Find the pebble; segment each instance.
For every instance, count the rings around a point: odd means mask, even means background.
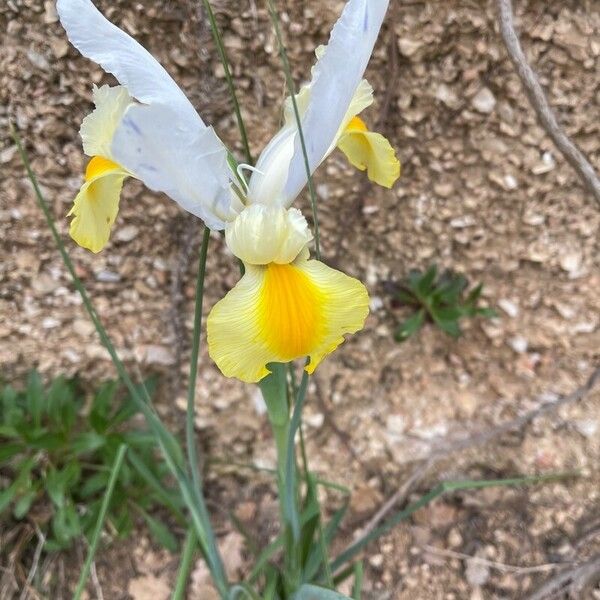
[[[517,304],[511,300],[503,298],[498,300],[498,305],[509,317],[514,318],[518,316],[519,312],[519,308]]]
[[[150,365],[171,366],[175,363],[175,358],[171,350],[165,346],[155,345],[150,345],[145,348],[144,359],[145,363]]]
[[[136,238],[140,230],[134,225],[129,225],[118,229],[115,233],[115,239],[121,242],[129,242]]]
[[[515,336],[510,338],[508,342],[510,346],[516,353],[521,354],[526,352],[528,348],[528,340],[521,336]]]
[[[493,112],[496,104],[496,100],[492,92],[486,87],[484,87],[473,97],[472,102],[473,107],[479,112],[484,114],[488,114]]]
[[[121,278],[119,274],[111,271],[105,270],[101,270],[103,271],[98,272],[95,277],[98,282],[107,283],[114,283],[119,282]]]
[[[599,421],[592,419],[579,419],[574,422],[575,427],[578,432],[584,437],[590,439],[594,438],[597,434],[599,429]]]

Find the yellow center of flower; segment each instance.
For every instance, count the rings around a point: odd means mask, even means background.
[[[284,361],[310,354],[324,336],[323,307],[325,300],[322,292],[304,272],[292,264],[280,264],[272,263],[267,266],[258,304],[259,328],[269,349]]]
[[[94,156],[89,162],[86,168],[85,177],[86,181],[110,171],[117,169],[121,169],[120,165],[108,159],[101,156]]]
[[[354,116],[350,121],[346,127],[346,131],[360,131],[364,132],[368,131],[368,128],[364,121],[358,116]]]

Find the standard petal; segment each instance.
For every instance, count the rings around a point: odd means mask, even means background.
[[[252,175],[250,182],[248,196],[251,203],[290,205],[295,198],[291,197],[284,197],[283,192],[288,176],[291,161],[293,157],[297,130],[291,99],[287,97],[285,101],[284,108],[284,126],[280,131],[270,142],[261,154]],[[373,89],[366,79],[362,79],[355,92],[339,129],[322,159],[323,160],[334,150],[339,139],[351,119],[373,103]],[[308,107],[311,93],[311,84],[306,84],[296,96],[300,117],[303,118]]]
[[[104,168],[95,168],[88,167],[88,177],[75,199],[73,207],[68,214],[74,216],[70,226],[70,235],[77,244],[96,253],[100,252],[108,242],[112,225],[113,225],[118,212],[120,196],[124,180],[129,174],[116,166],[111,167],[108,160]]]
[[[300,253],[313,238],[305,218],[299,210],[294,208],[286,209],[282,207],[259,204],[253,204],[246,208],[232,223],[228,224],[225,234],[227,244],[232,253],[246,264],[257,265],[266,265],[272,262],[280,264],[287,264],[293,262]]]
[[[369,131],[359,118],[355,117],[338,141],[338,146],[348,159],[351,164],[360,170],[367,170],[367,174],[370,180],[387,188],[391,188],[400,175],[401,167],[394,150],[389,141],[381,134]]]
[[[306,369],[312,373],[321,360],[343,342],[343,335],[361,330],[368,312],[368,295],[364,286],[358,281],[317,261],[306,260],[305,255],[294,263],[285,265],[271,264],[265,267],[247,266],[246,273],[238,283],[210,312],[207,323],[208,345],[210,355],[224,375],[255,383],[268,374],[267,364],[273,362],[286,362],[310,355],[310,363]]]
[[[156,105],[134,105],[128,108],[116,131],[111,148],[111,152],[116,161],[140,179],[151,189],[165,193],[188,211],[202,219],[210,229],[223,229],[226,222],[236,216],[231,207],[230,176],[226,149],[212,128],[190,128],[180,119],[176,109],[169,106]]]
[[[358,88],[370,57],[390,0],[350,0],[346,5],[340,18],[332,30],[330,40],[324,53],[315,66],[311,86],[310,98],[302,124],[304,136],[306,141],[310,169],[313,173],[323,159],[343,124],[354,95]],[[288,176],[283,194],[287,202],[292,201],[300,192],[306,183],[307,177],[300,141],[296,135],[293,156],[290,163]]]
[[[85,56],[102,66],[104,70],[113,74],[121,84],[127,88],[131,96],[143,103],[161,102],[173,106],[186,120],[202,122],[194,108],[183,92],[154,57],[130,36],[107,20],[95,7],[90,0],[57,0],[57,10],[62,24],[71,43]]]
[[[84,152],[89,156],[101,156],[111,158],[111,143],[116,129],[127,107],[131,105],[133,101],[126,88],[122,86],[111,87],[106,84],[99,88],[94,84],[93,91],[93,99],[95,106],[95,110],[84,118],[80,130]]]

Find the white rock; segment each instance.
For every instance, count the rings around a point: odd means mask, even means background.
[[[450,87],[443,83],[441,83],[438,87],[435,93],[436,99],[440,101],[451,109],[455,109],[459,107],[460,103],[456,94]]]
[[[494,109],[496,104],[496,100],[492,92],[486,87],[484,87],[473,97],[472,102],[473,107],[479,112],[486,114],[491,113]]]
[[[588,419],[581,419],[574,422],[575,427],[579,433],[583,436],[587,438],[591,438],[595,437],[599,429],[599,424],[598,420]]]
[[[475,219],[470,215],[466,215],[464,216],[455,218],[450,221],[450,227],[460,229],[464,228],[469,227],[475,224]]]
[[[413,40],[406,38],[401,38],[398,42],[398,46],[400,51],[404,56],[409,57],[413,55],[422,47],[424,42],[420,40]]]
[[[172,366],[175,362],[175,358],[170,349],[164,346],[156,345],[150,345],[145,348],[144,360],[148,364],[166,366]]]
[[[320,413],[316,413],[314,414],[309,414],[304,417],[304,420],[308,426],[317,429],[321,428],[323,424],[325,419],[324,414]]]
[[[114,283],[119,282],[121,278],[119,274],[111,271],[106,270],[102,270],[96,274],[96,281],[104,283]]]
[[[404,418],[400,415],[388,415],[386,422],[386,427],[387,431],[394,435],[403,434],[406,428],[406,423]]]
[[[473,586],[483,586],[488,581],[490,574],[490,570],[487,565],[475,560],[467,560],[467,564],[465,574],[468,582]]]
[[[117,229],[115,237],[118,241],[123,242],[129,242],[133,240],[138,234],[140,230],[135,226],[133,224]]]
[[[42,327],[45,329],[52,329],[57,327],[60,325],[60,321],[52,317],[47,317],[43,319],[42,323]]]
[[[561,253],[559,263],[562,269],[569,273],[574,273],[578,272],[581,266],[582,260],[582,256],[580,252],[573,252]]]
[[[259,387],[255,385],[252,395],[252,402],[256,412],[260,416],[265,415],[267,411],[267,407],[262,394]]]
[[[515,177],[509,174],[508,174],[503,177],[504,185],[504,186],[506,190],[510,191],[514,190],[518,188],[518,183]]]
[[[515,352],[521,354],[526,352],[528,348],[528,341],[524,337],[520,336],[516,336],[511,338],[508,343]]]
[[[381,297],[377,296],[372,296],[370,299],[369,307],[371,312],[375,312],[383,308],[384,304],[384,303]]]
[[[512,301],[508,299],[503,299],[498,300],[498,305],[509,317],[514,318],[519,315],[519,308],[517,304]]]

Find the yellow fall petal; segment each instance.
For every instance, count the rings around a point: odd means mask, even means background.
[[[322,359],[344,341],[344,334],[353,333],[361,329],[368,312],[368,293],[362,283],[315,260],[307,260],[306,252],[293,263],[258,266],[247,265],[246,273],[238,283],[210,312],[207,323],[209,354],[224,374],[248,382],[257,382],[269,373],[266,365],[271,362],[286,362],[306,356],[311,358],[307,371],[311,374]]]
[[[72,208],[67,216],[74,216],[70,226],[70,235],[77,244],[96,253],[103,249],[107,243],[110,235],[110,231],[118,212],[120,196],[124,180],[129,174],[118,165],[110,160],[96,156],[90,161],[86,170],[86,180],[76,197]]]
[[[400,163],[396,157],[395,151],[387,139],[381,134],[369,131],[366,125],[359,117],[355,116],[349,123],[337,144],[339,149],[345,154],[351,164],[360,170],[366,170],[370,180],[387,188],[391,188],[400,175]]]

